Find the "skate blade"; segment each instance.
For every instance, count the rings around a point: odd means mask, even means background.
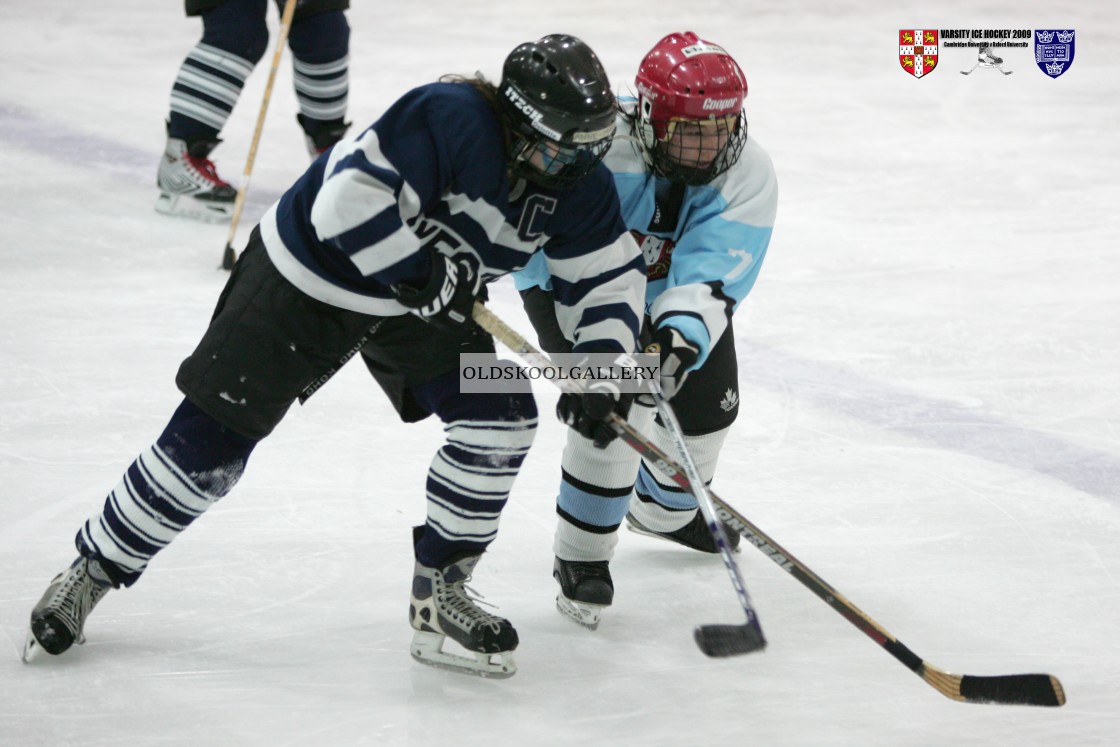
[[[695,552],[706,552],[695,550],[695,549],[648,529],[638,527],[628,521],[626,524],[627,529],[633,533],[649,537],[655,538],[679,547],[684,547]],[[742,543],[738,546],[730,551],[734,554],[739,554],[742,549]],[[707,553],[710,554],[719,554],[717,553]]]
[[[207,223],[228,223],[232,218],[233,204],[223,205],[196,200],[188,195],[177,195],[165,192],[161,192],[155,203],[155,210],[159,213],[170,216],[194,220]]]
[[[593,631],[598,629],[602,611],[607,605],[596,605],[570,600],[561,593],[556,597],[556,608],[564,615],[579,625]]]
[[[56,654],[51,652],[42,645],[36,637],[33,629],[29,626],[22,654],[21,659],[24,664],[29,664],[44,655],[51,657],[60,655],[75,645],[82,645],[86,643],[86,639],[84,633],[80,633],[70,646]]]
[[[626,528],[631,532],[640,535],[671,542],[674,544],[679,544],[651,530],[636,525],[627,521],[626,524]]]
[[[417,662],[440,669],[484,678],[503,679],[513,676],[518,670],[511,651],[488,654],[477,652],[466,651],[470,656],[459,655],[442,650],[447,637],[441,634],[432,632],[416,631],[410,647],[411,655]]]
[[[22,654],[21,659],[24,664],[30,664],[42,656],[54,656],[41,645],[33,632],[29,627],[27,634]],[[84,643],[84,638],[74,642],[79,644]]]
[[[26,638],[21,659],[24,664],[29,664],[38,658],[43,650],[29,628]]]

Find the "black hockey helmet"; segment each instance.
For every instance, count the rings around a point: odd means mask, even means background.
[[[499,92],[500,110],[509,135],[508,157],[511,171],[516,175],[547,187],[567,187],[590,174],[609,148],[615,132],[615,102],[606,73],[593,51],[582,40],[569,35],[553,34],[536,41],[519,45],[506,57]]]

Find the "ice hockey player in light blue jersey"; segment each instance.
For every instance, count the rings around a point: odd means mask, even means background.
[[[640,244],[648,268],[643,340],[660,343],[662,392],[672,403],[704,480],[712,480],[720,449],[738,411],[737,365],[732,318],[754,285],[770,242],[779,192],[771,158],[754,139],[748,139],[743,104],[748,88],[740,67],[723,48],[686,32],[670,34],[659,41],[641,62],[636,80],[637,98],[622,99],[618,134],[605,160],[615,179],[625,223]],[[596,628],[603,608],[612,604],[614,587],[608,565],[624,518],[634,531],[668,539],[698,551],[717,552],[693,497],[641,462],[628,447],[615,441],[601,450],[572,430],[562,457],[562,476],[558,495],[554,574],[559,583],[558,609],[585,627]],[[536,260],[514,276],[543,348],[553,352],[564,352],[571,345],[554,319],[563,306],[552,294],[546,266]],[[650,408],[633,406],[629,419],[671,455],[675,450],[663,428],[653,424]],[[729,540],[737,546],[738,535],[729,530]]]

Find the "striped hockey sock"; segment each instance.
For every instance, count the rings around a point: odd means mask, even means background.
[[[456,420],[446,424],[447,443],[437,452],[430,466],[427,481],[427,528],[416,547],[416,559],[428,567],[440,567],[446,559],[465,552],[480,552],[496,537],[500,515],[516,477],[534,438],[537,418],[509,421],[481,420]]]
[[[169,132],[170,136],[182,138],[201,136],[215,138],[223,128],[237,102],[246,81],[254,66],[253,62],[216,47],[200,42],[188,54],[181,67],[172,89],[170,103],[171,118]]]
[[[106,568],[115,583],[130,587],[139,578],[153,556],[165,547],[199,516],[233,488],[243,472],[248,458],[256,442],[226,429],[185,399],[155,444],[140,454],[108,496],[101,511],[85,522],[75,538],[79,553],[108,562]]]

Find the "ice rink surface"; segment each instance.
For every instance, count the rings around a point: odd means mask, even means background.
[[[217,269],[228,228],[166,218],[152,211],[170,84],[201,28],[175,1],[0,2],[0,646],[0,745],[693,745],[1114,745],[1120,729],[1120,343],[1118,6],[1109,3],[971,2],[923,3],[647,1],[353,3],[350,116],[363,129],[401,92],[449,72],[496,74],[513,45],[557,30],[581,36],[599,52],[618,91],[628,88],[641,55],[665,32],[689,28],[728,47],[748,73],[750,133],[773,155],[783,190],[774,238],[757,286],[736,317],[743,405],[713,486],[727,500],[926,660],[951,672],[981,675],[1047,671],[1062,678],[1069,702],[1058,709],[962,705],[942,697],[751,547],[738,557],[771,645],[764,653],[728,660],[707,660],[690,639],[696,623],[739,622],[740,612],[720,560],[624,532],[612,567],[618,594],[597,633],[578,628],[555,612],[551,542],[562,426],[547,416],[475,585],[521,632],[517,676],[491,682],[420,667],[408,657],[407,593],[412,565],[409,527],[423,519],[423,476],[442,433],[435,422],[404,427],[360,366],[347,368],[257,449],[242,484],[161,555],[136,587],[108,595],[87,624],[88,643],[57,659],[19,662],[29,612],[51,577],[73,558],[72,537],[135,455],[155,439],[180,398],[172,376],[203,331],[226,274]],[[895,47],[899,28],[1075,28],[1076,62],[1057,80],[1036,69],[1030,49],[1000,49],[1008,75],[976,70],[974,51],[942,47],[939,69],[919,80],[901,71]],[[307,164],[284,56],[238,240]],[[214,154],[222,175],[239,180],[272,58],[271,42]],[[511,286],[497,286],[492,309],[529,331]]]

